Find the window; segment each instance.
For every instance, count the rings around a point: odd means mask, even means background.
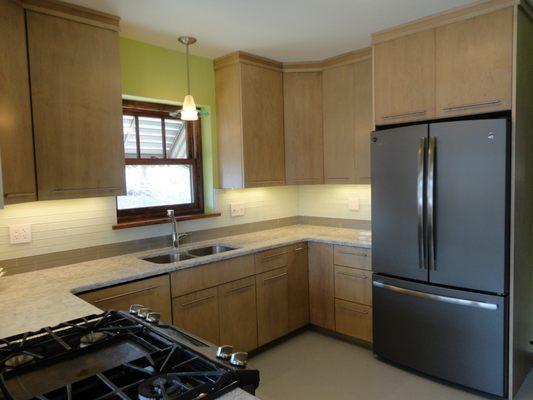
[[[166,209],[174,209],[177,214],[186,214],[203,213],[203,194],[201,148],[200,121],[182,121],[169,115],[176,107],[170,105],[123,100],[123,138],[125,154],[127,196],[117,196],[117,212],[119,223],[145,219],[166,217]]]

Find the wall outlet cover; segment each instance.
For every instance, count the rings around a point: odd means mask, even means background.
[[[32,242],[32,231],[31,224],[19,224],[15,225],[9,225],[10,242],[11,244],[28,243]]]
[[[351,211],[359,211],[360,207],[360,205],[359,198],[349,198],[348,201],[348,209]]]
[[[239,216],[244,216],[245,214],[245,204],[243,203],[231,203],[230,206],[230,216],[234,217]]]

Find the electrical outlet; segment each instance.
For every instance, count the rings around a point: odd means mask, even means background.
[[[349,198],[348,201],[348,209],[351,211],[359,211],[360,207],[359,199],[357,198]]]
[[[13,225],[9,226],[10,242],[11,244],[28,243],[32,242],[32,233],[31,224],[19,224],[17,225]]]
[[[240,216],[244,216],[245,214],[245,204],[243,203],[231,203],[230,206],[230,215],[233,217]]]

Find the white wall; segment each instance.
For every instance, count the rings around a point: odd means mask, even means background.
[[[6,206],[0,213],[0,260],[22,257],[125,241],[161,236],[170,233],[170,228],[167,224],[120,230],[112,230],[110,226],[116,223],[115,197],[38,202]],[[370,187],[366,185],[320,185],[316,186],[286,186],[240,190],[214,190],[215,209],[223,213],[221,217],[187,221],[180,224],[180,229],[184,231],[192,231],[301,215],[366,220],[370,220]],[[9,244],[9,225],[32,223],[32,243],[13,245]],[[229,217],[229,206],[231,202],[244,202],[246,209],[245,217]],[[357,197],[360,201],[360,211],[348,211],[347,202],[349,197]]]

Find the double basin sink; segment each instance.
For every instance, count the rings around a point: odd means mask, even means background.
[[[235,247],[218,244],[207,246],[192,249],[184,250],[175,250],[165,253],[156,255],[152,255],[144,257],[142,259],[149,262],[159,264],[164,264],[173,263],[194,258],[198,258],[229,251],[234,250],[239,248]]]

